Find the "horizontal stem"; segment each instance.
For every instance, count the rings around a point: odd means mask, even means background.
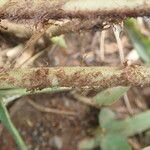
[[[28,69],[24,68],[14,69],[7,69],[1,68],[0,73],[0,89],[13,88],[24,88],[28,90],[35,90],[39,89],[40,90],[46,88],[62,87],[77,88],[97,88],[102,89],[110,87],[119,86],[149,86],[150,84],[150,67],[144,67],[135,65],[133,66],[128,66],[121,69],[117,68],[105,67],[67,67],[45,68],[34,68]]]
[[[150,0],[32,0],[28,1],[24,0],[15,0],[13,1],[6,1],[5,6],[4,3],[0,4],[1,7],[0,12],[0,18],[2,19],[19,20],[29,19],[33,19],[37,21],[53,19],[58,20],[56,19],[73,18],[95,18],[99,17],[103,18],[103,22],[106,18],[121,18],[128,17],[143,16],[145,15],[150,16]]]

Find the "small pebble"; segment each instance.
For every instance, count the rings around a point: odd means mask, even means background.
[[[59,136],[56,136],[52,137],[49,141],[49,145],[57,149],[62,149],[63,144],[62,140]]]
[[[33,132],[33,136],[37,136],[38,134],[37,130],[34,130]]]

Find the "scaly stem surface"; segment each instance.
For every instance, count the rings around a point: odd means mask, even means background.
[[[104,89],[109,87],[120,86],[149,86],[150,84],[150,67],[139,66],[137,65],[132,65],[134,66],[129,66],[122,68],[100,67],[67,67],[45,68],[31,68],[27,69],[25,68],[11,69],[7,69],[1,68],[0,73],[0,89],[15,88],[22,88],[27,89],[32,91],[33,90],[48,88],[62,87],[77,88],[93,88]]]

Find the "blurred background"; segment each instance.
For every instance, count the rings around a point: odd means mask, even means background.
[[[97,28],[94,28],[90,31],[82,31],[79,33],[70,33],[50,38],[49,34],[45,32],[36,42],[30,38],[31,34],[31,30],[30,28],[3,20],[0,29],[0,66],[11,68],[20,67],[48,67],[71,66],[113,66],[121,67],[124,65],[130,65],[134,64],[143,65],[148,65],[150,62],[150,19],[146,17],[133,19],[128,19],[118,24],[107,24],[105,30],[101,31]],[[40,94],[20,97],[8,104],[9,111],[13,122],[28,146],[29,149],[36,150],[75,150],[80,147],[85,147],[89,145],[89,149],[100,149],[100,147],[93,143],[94,140],[87,143],[80,144],[81,140],[93,139],[105,132],[102,129],[101,121],[107,114],[102,116],[101,111],[105,114],[105,110],[115,112],[115,118],[123,120],[136,115],[149,110],[150,106],[150,87],[132,87],[125,93],[126,89],[109,104],[105,106],[97,108],[88,104],[87,101],[95,98],[99,99],[98,94],[102,93],[91,91],[79,91],[74,93],[65,91],[54,93]],[[132,134],[127,140],[132,149],[139,150],[149,145],[150,145],[150,130],[143,128],[142,132]],[[2,150],[17,149],[12,137],[8,131],[0,123],[0,149]],[[119,142],[124,144],[125,150],[131,149],[128,147],[126,142]],[[30,40],[29,47],[24,51],[25,45]],[[106,147],[102,143],[101,149],[111,149]],[[139,128],[134,123],[132,128]],[[35,36],[39,36],[40,32],[35,34]],[[143,116],[142,120],[148,119]],[[62,113],[62,110],[66,112],[66,114]],[[105,145],[109,145],[107,141]],[[57,113],[53,112],[54,109]],[[97,119],[101,116],[100,120]]]

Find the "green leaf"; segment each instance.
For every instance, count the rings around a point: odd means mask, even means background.
[[[144,112],[136,115],[131,118],[128,118],[123,121],[122,120],[122,125],[123,123],[128,125],[125,130],[122,131],[122,135],[123,134],[127,136],[133,136],[133,135],[141,133],[149,129],[150,129],[150,118],[149,120],[150,116],[150,110],[145,112]]]
[[[0,7],[4,5],[5,3],[9,1],[10,0],[0,0]]]
[[[149,63],[150,63],[150,39],[141,33],[140,28],[138,28],[138,24],[136,20],[134,19],[126,19],[124,22],[124,24],[130,39],[132,42],[134,46],[134,47],[138,53],[141,58],[142,58],[144,62]]]
[[[97,94],[94,98],[94,99],[96,102],[97,103],[100,105],[110,105],[115,102],[119,99],[128,91],[129,87],[123,87],[119,86],[117,87],[109,88]]]
[[[60,36],[56,36],[52,38],[51,37],[51,41],[55,44],[56,44],[65,49],[67,48],[67,45],[63,36],[62,35]]]
[[[98,138],[90,138],[92,139],[87,139],[83,140],[79,143],[78,148],[80,150],[89,150],[93,149],[97,147],[99,147],[100,143],[100,139]]]
[[[24,142],[19,134],[17,130],[11,121],[10,117],[6,108],[4,104],[2,99],[0,99],[0,119],[1,121],[7,129],[12,135],[14,139],[20,150],[27,150],[27,148]]]
[[[143,149],[144,150],[150,150],[150,146]]]
[[[22,96],[24,96],[32,94],[47,93],[54,93],[58,92],[67,91],[71,90],[71,88],[60,87],[62,88],[56,87],[57,88],[53,87],[55,88],[46,88],[42,90],[29,91],[25,89],[17,88],[19,89],[0,89],[0,97],[4,98],[3,99],[4,104],[6,104],[6,105],[10,102]]]
[[[131,148],[129,144],[128,143],[127,138],[125,138],[125,137],[118,134],[115,134],[111,135],[113,134],[109,134],[105,136],[101,142],[101,146],[102,150],[131,150]]]
[[[134,135],[145,131],[146,130],[150,129],[150,111],[147,111],[134,116],[130,118],[130,117],[123,120],[115,120],[115,115],[113,115],[113,111],[112,113],[109,109],[104,109],[103,111],[102,109],[102,114],[100,114],[99,118],[102,128],[105,128],[106,131],[112,134],[114,134],[118,133],[127,137],[129,136],[133,136]],[[106,114],[108,115],[105,115]]]
[[[112,121],[114,121],[116,116],[114,112],[107,108],[103,108],[100,113],[99,116],[99,123],[102,128],[107,128],[107,126],[111,124]]]

